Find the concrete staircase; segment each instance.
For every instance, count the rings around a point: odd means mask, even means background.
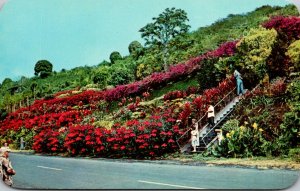
[[[237,104],[238,104],[240,100],[238,96],[234,96],[231,100],[226,103],[226,104],[221,110],[216,113],[214,123],[215,121],[215,125],[211,128],[208,127],[208,124],[205,124],[199,131],[199,141],[200,145],[196,148],[198,153],[199,152],[203,152],[204,151],[213,144],[217,143],[218,139],[217,134],[215,131],[216,129],[220,129],[225,122],[226,122],[229,115],[234,109]],[[192,149],[190,148],[192,148],[190,140],[189,140],[182,146],[181,147],[179,143],[178,145],[180,146],[180,151],[183,153],[190,153]],[[189,136],[190,129],[183,135],[188,136]],[[200,121],[201,124],[201,118],[198,122]]]
[[[222,125],[226,122],[229,115],[234,109],[237,104],[238,104],[240,100],[238,96],[237,96],[230,102],[220,111],[216,114],[215,119],[215,125],[211,128],[208,127],[208,124],[205,125],[199,132],[199,144],[200,144],[197,148],[196,146],[197,151],[203,152],[204,151],[213,144],[217,143],[218,139],[217,134],[215,131],[217,129],[221,129]]]

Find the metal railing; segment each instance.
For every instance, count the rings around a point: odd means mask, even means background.
[[[217,137],[215,137],[208,143],[206,143],[205,138],[209,136],[207,135],[211,135],[210,134],[223,120],[225,118],[233,111],[233,108],[231,108],[226,114],[226,115],[219,119],[217,123],[201,138],[201,140],[198,140],[201,142],[202,141],[204,144],[206,148],[210,147],[210,145],[214,143],[217,139]],[[256,85],[250,92],[252,92],[256,90],[260,85],[260,84]],[[206,129],[204,128],[203,128],[202,131]]]
[[[233,93],[236,89],[236,87],[227,94],[216,104],[214,106],[215,113],[219,112],[220,111],[235,97],[236,97],[235,93]],[[188,144],[186,143],[190,142],[190,132],[195,123],[193,123],[185,132],[184,134],[179,137],[176,141],[180,149],[182,148],[182,144]],[[197,122],[200,130],[199,133],[200,134],[205,130],[205,126],[204,126],[207,122],[207,113],[209,112],[205,112],[205,113]]]

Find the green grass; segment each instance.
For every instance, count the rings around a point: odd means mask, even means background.
[[[169,92],[173,91],[182,90],[186,90],[188,87],[193,86],[199,86],[199,84],[195,76],[191,78],[187,78],[184,80],[174,83],[170,83],[166,86],[158,90],[154,90],[151,94],[150,100],[161,96]]]

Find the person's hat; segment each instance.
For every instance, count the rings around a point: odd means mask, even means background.
[[[4,156],[2,155],[6,152],[10,152],[11,150],[9,148],[1,147],[0,150],[0,156]]]

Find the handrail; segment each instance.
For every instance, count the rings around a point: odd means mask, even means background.
[[[206,135],[203,136],[201,140],[205,143],[203,140],[204,140],[204,138],[208,136],[210,132],[214,130],[215,127],[219,125],[222,121],[222,119],[221,119],[214,125],[215,126],[211,128],[206,134]],[[232,108],[223,118],[227,117],[233,110]]]
[[[201,122],[204,117],[206,117],[206,116],[208,112],[207,110],[204,115],[196,122],[191,125],[189,129],[188,127],[188,131],[187,129],[184,134],[179,137],[176,141],[176,142],[180,149],[180,147],[181,147],[178,141],[183,137],[192,129],[191,127],[196,123],[198,123]],[[213,106],[215,107],[217,106],[226,98],[234,91],[235,91],[236,87],[234,87],[231,91],[224,96],[218,103]],[[200,127],[201,129],[199,133],[200,134],[203,130],[204,132],[204,128],[201,127],[201,123],[200,123]]]
[[[206,144],[206,141],[205,143],[204,138],[208,136],[211,131],[213,131],[216,126],[220,124],[222,120],[220,119],[214,126],[214,127],[209,130],[210,131],[206,133],[201,139],[201,141],[206,145],[204,146],[208,148],[212,143],[213,142],[215,141],[217,137],[214,138],[210,143]],[[249,92],[252,92],[260,86],[262,84],[258,84]],[[233,110],[230,110],[223,118],[227,117]]]

